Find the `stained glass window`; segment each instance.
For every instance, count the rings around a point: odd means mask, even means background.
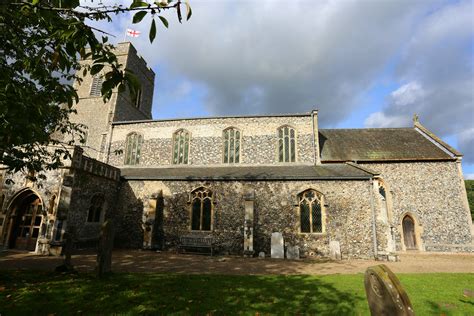
[[[188,162],[189,146],[190,136],[188,131],[183,129],[175,132],[173,136],[173,157],[172,164],[187,164]]]
[[[224,142],[224,163],[239,163],[240,159],[240,140],[241,134],[239,130],[235,128],[229,128],[224,130],[223,134]]]
[[[213,196],[212,191],[205,188],[200,188],[192,192],[192,205],[191,226],[192,230],[211,231],[212,215],[212,200]]]
[[[124,163],[126,165],[134,165],[139,164],[142,143],[143,143],[143,136],[137,133],[133,132],[129,134],[128,133],[126,140],[125,156]]]
[[[305,233],[323,233],[322,210],[322,195],[316,191],[312,190],[307,190],[299,196],[300,223],[300,232]]]
[[[295,130],[288,126],[283,126],[278,129],[278,156],[279,162],[296,162],[296,137]]]

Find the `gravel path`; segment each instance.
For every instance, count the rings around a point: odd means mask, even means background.
[[[218,274],[347,274],[362,273],[370,266],[384,263],[396,273],[431,273],[435,272],[468,273],[474,273],[474,254],[417,253],[400,253],[400,262],[383,262],[371,260],[344,260],[340,261],[320,260],[290,260],[247,258],[228,256],[217,256],[213,257],[200,255],[180,254],[168,252],[158,253],[150,251],[128,250],[116,250],[113,254],[113,271],[120,272],[198,273],[203,274],[211,273]],[[52,270],[63,262],[60,257],[40,256],[25,252],[6,251],[0,253],[0,270],[26,269],[37,270]],[[73,256],[73,265],[80,271],[93,271],[95,264],[96,256],[90,252],[82,252]]]

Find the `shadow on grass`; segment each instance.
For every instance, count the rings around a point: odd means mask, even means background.
[[[88,274],[75,276],[59,275],[47,273],[12,272],[7,275],[0,276],[0,286],[6,287],[0,294],[0,314],[72,314],[76,313],[89,314],[107,314],[124,313],[128,314],[151,313],[168,314],[172,313],[185,314],[234,314],[238,313],[249,314],[307,314],[330,315],[348,315],[367,310],[365,298],[349,292],[342,291],[320,278],[311,276],[250,276],[147,274],[113,274],[99,281]]]

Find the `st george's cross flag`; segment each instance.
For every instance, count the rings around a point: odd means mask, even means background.
[[[128,28],[126,32],[126,35],[132,37],[137,37],[139,36],[141,32],[139,31],[138,31],[131,29]]]

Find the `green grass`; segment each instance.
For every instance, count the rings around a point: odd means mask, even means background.
[[[471,213],[471,216],[474,222],[474,180],[465,180],[465,184],[467,193],[468,200]]]
[[[253,315],[258,314],[276,314],[369,315],[363,283],[363,275],[291,276],[234,276],[210,275],[144,274],[113,274],[101,281],[86,273],[74,276],[37,272],[11,272],[1,271],[0,276],[0,315],[8,315],[55,314],[59,315],[80,314],[185,314],[200,315],[209,313],[230,315],[237,314]],[[399,277],[411,300],[417,315],[474,315],[474,298],[463,296],[463,289],[474,290],[474,274],[401,274]]]

